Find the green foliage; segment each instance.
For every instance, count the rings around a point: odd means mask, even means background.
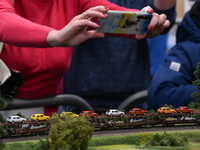
[[[130,135],[110,136],[93,137],[89,142],[89,146],[88,150],[92,150],[96,149],[101,150],[101,149],[108,150],[108,148],[102,148],[103,146],[107,146],[116,145],[116,143],[119,145],[137,145],[136,141],[137,142],[140,144],[138,139],[141,138],[143,138],[145,135],[146,134],[138,136],[138,134],[130,134]],[[38,141],[37,144],[34,140],[34,142],[28,142],[12,143],[8,143],[6,144],[6,148],[2,150],[42,150]],[[186,137],[190,139],[190,141],[196,142],[194,143],[197,144],[200,140],[200,131],[198,130],[188,130],[186,131],[168,132],[169,135],[176,137]],[[175,147],[164,147],[160,146],[152,147],[144,147],[144,145],[140,146],[137,147],[140,149],[147,149],[166,150],[172,150],[170,149],[181,150],[188,149],[188,145],[187,146]],[[153,133],[149,133],[153,136],[149,138],[151,139],[155,134]],[[115,146],[115,149],[119,149],[121,150],[121,149],[117,147],[117,148]],[[150,136],[148,132],[146,136]],[[66,147],[62,149],[62,150],[66,150]],[[45,139],[43,142],[47,142]],[[199,149],[199,147],[196,147],[196,149]],[[160,134],[164,134],[162,133],[157,133]],[[190,144],[189,146],[191,146],[191,142]],[[195,141],[193,140],[198,139]],[[142,141],[141,145],[143,143]],[[124,150],[125,148],[124,149],[122,148]]]
[[[122,136],[115,136],[109,137],[111,136],[99,137],[95,137],[90,140],[92,141],[89,141],[89,145],[92,146],[102,146],[115,145],[116,143],[119,144],[123,144],[134,145],[136,140],[136,135],[124,135]]]
[[[1,90],[0,92],[0,109],[4,109],[5,108],[7,104],[3,99],[1,94]]]
[[[60,149],[68,147],[69,148],[77,148],[83,150],[87,149],[88,145],[88,142],[91,138],[93,133],[93,129],[90,125],[88,114],[81,117],[73,117],[69,115],[65,115],[61,120],[58,115],[59,114],[53,114],[50,120],[52,123],[50,131],[50,137],[51,141],[50,148],[52,150]]]
[[[22,143],[11,143],[7,144],[6,148],[8,148],[5,150],[39,150],[37,146],[38,144],[37,143],[29,142],[22,142],[24,143],[20,142]]]
[[[155,114],[156,112],[152,109],[147,112],[150,114]],[[151,116],[148,118],[151,120],[152,119],[156,119],[157,116],[155,115]]]
[[[200,104],[200,92],[195,92],[191,94],[191,97],[194,98],[197,103]]]
[[[138,138],[139,144],[145,144],[149,139],[150,138],[154,136],[154,133],[140,133],[136,135],[137,140]]]
[[[37,146],[39,150],[49,150],[50,146],[50,143],[47,137],[46,140],[44,140],[38,136],[37,140],[39,140],[39,142]]]
[[[197,79],[200,79],[200,62],[197,64],[196,71],[194,71],[194,74]]]
[[[1,140],[0,143],[0,149],[4,148],[5,146],[5,142],[4,144]]]
[[[155,134],[152,138],[150,138],[146,144],[146,146],[184,146],[188,144],[188,142],[189,142],[187,137],[185,136],[178,136],[169,134],[165,132],[162,134],[157,134],[159,133]]]
[[[1,113],[0,114],[0,121],[1,123],[5,123],[6,122]]]
[[[195,87],[196,85],[196,89],[200,90],[200,79],[198,79],[192,82],[192,83]]]
[[[190,102],[188,105],[188,107],[194,109],[195,110],[199,110],[199,107],[200,105],[194,102]]]
[[[196,78],[196,80],[191,83],[195,86],[196,86],[196,89],[200,90],[200,62],[197,64],[196,71],[194,71],[194,74]],[[196,103],[199,105],[198,108],[200,105],[200,92],[195,92],[191,94],[191,97],[195,99]]]
[[[20,113],[22,112],[18,112],[17,114],[14,115],[24,118],[26,117]]]
[[[29,142],[12,143],[6,144],[6,150],[49,150],[50,146],[49,140],[46,137],[46,140],[44,140],[39,137],[38,138],[37,140],[39,141]]]
[[[150,137],[151,137],[155,134],[153,133],[138,133],[140,134],[128,135],[115,136],[109,137],[111,136],[104,137],[92,138],[92,139],[89,143],[90,146],[101,146],[116,145],[116,143],[119,144],[134,145],[138,145],[146,143]]]
[[[7,135],[6,134],[4,127],[0,126],[0,137]]]
[[[171,109],[176,109],[171,105],[166,104],[162,106],[165,107],[169,107]]]

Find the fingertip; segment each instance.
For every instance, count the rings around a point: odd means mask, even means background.
[[[152,26],[148,26],[148,31],[150,31],[154,28]]]
[[[153,12],[154,14],[154,10],[152,8],[148,8],[147,12],[152,14]]]

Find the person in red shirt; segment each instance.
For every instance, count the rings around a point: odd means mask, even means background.
[[[14,4],[11,0],[0,0],[0,41],[5,43],[2,51],[0,57],[8,67],[14,70],[18,70],[24,80],[24,84],[17,89],[15,96],[16,98],[25,99],[38,99],[57,95],[62,93],[62,81],[63,77],[70,65],[73,47],[90,38],[103,38],[105,34],[96,32],[95,29],[100,25],[92,21],[95,18],[106,18],[105,12],[109,9],[111,10],[138,11],[140,10],[129,9],[115,5],[106,0],[48,0],[16,0]],[[155,13],[154,14],[152,9],[148,9],[148,13],[153,13],[153,16],[148,28],[149,32],[145,35],[137,35],[133,37],[137,39],[147,38],[152,38],[156,36],[169,26],[170,22],[166,18],[164,14],[159,15]],[[88,26],[94,28],[94,30],[87,31]],[[50,115],[46,111],[45,115]]]

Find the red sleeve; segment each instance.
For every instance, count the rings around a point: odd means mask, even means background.
[[[0,41],[4,42],[11,45],[26,47],[49,47],[46,41],[46,38],[50,30],[51,31],[53,29],[45,26],[39,25],[21,17],[15,13],[15,10],[13,4],[11,0],[0,0]]]
[[[92,7],[99,6],[105,6],[109,8],[109,10],[113,10],[128,11],[137,11],[137,12],[141,10],[135,9],[131,9],[119,6],[115,4],[110,2],[107,0],[80,0],[80,9],[81,13]]]
[[[109,8],[109,10],[113,10],[128,11],[134,11],[138,12],[141,10],[135,9],[131,9],[119,6],[115,4],[110,2],[107,0],[80,0],[80,7],[81,5],[80,9],[81,13],[92,7],[96,6],[100,6],[101,5],[105,6]],[[135,39],[135,35],[131,34],[115,34],[105,33],[108,35],[120,37],[126,38]]]

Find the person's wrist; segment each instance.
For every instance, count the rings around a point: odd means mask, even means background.
[[[59,47],[60,46],[59,43],[56,38],[58,36],[56,36],[58,31],[54,30],[52,30],[52,32],[51,30],[47,36],[47,44],[51,47]]]

